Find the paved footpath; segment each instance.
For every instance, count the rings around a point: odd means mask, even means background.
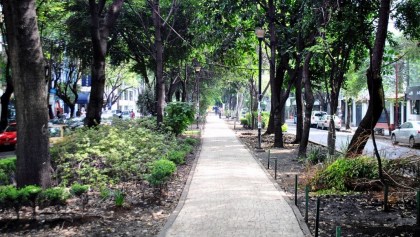
[[[277,188],[273,181],[262,168],[223,120],[211,114],[207,118],[207,122],[202,139],[202,149],[195,167],[193,170],[180,201],[179,205],[166,224],[159,236],[201,237],[210,236],[231,236],[275,236],[294,237],[309,236],[307,229],[303,224],[303,231],[295,214],[285,199],[285,194]]]

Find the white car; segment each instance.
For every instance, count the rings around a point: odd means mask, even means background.
[[[393,144],[404,143],[408,143],[411,149],[420,143],[420,121],[409,121],[404,123],[396,129],[392,131],[391,135],[391,139]]]
[[[322,116],[327,115],[327,112],[321,111],[312,111],[311,116],[311,127],[316,127],[318,123],[318,122],[321,118]]]
[[[321,117],[321,118],[318,122],[316,126],[318,128],[323,130],[324,129],[328,129],[330,124],[331,115],[325,115]],[[333,120],[334,118],[334,121],[335,129],[339,131],[341,130],[342,123],[341,125],[341,120],[338,116],[334,115]]]

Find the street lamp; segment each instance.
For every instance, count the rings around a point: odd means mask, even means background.
[[[197,93],[196,97],[197,99],[196,106],[197,120],[196,118],[197,122],[197,127],[196,127],[198,130],[199,126],[199,120],[200,116],[199,111],[199,78],[198,73],[200,72],[201,68],[200,64],[195,60],[194,67],[196,74]]]
[[[262,67],[262,41],[264,38],[265,34],[265,30],[259,27],[255,29],[255,33],[258,39],[259,43],[259,65],[258,72],[259,70],[259,74],[258,97],[258,144],[257,148],[260,149],[261,149],[261,130],[262,126],[261,111],[261,104],[262,96],[261,87],[262,71],[261,73]]]

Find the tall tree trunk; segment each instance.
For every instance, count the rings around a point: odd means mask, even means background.
[[[346,118],[347,116],[346,123],[346,130],[350,130],[351,129],[350,122],[351,124],[352,110],[352,99],[350,99],[352,98],[348,99],[347,104],[347,111]]]
[[[305,58],[302,71],[302,80],[304,85],[305,91],[305,99],[306,103],[305,108],[305,120],[303,125],[303,129],[302,136],[299,148],[298,155],[300,157],[306,157],[307,146],[309,139],[309,133],[311,125],[311,116],[312,110],[314,103],[314,98],[311,85],[310,78],[310,70],[309,72],[310,61],[312,57],[312,52],[308,52]]]
[[[154,0],[152,8],[152,12],[154,25],[155,35],[155,46],[156,76],[156,100],[157,124],[160,125],[163,121],[164,108],[165,98],[165,86],[163,76],[163,46],[162,42],[161,29],[162,25],[160,15],[160,4],[159,0]]]
[[[47,96],[45,73],[45,64],[37,24],[36,7],[35,0],[17,1],[3,0],[3,9],[5,17],[8,47],[10,55],[14,90],[16,101],[18,143],[16,153],[17,158],[16,175],[17,186],[21,187],[32,184],[44,187],[49,187],[51,183],[51,169],[49,152],[48,129],[48,119]]]
[[[101,115],[103,104],[103,100],[105,84],[105,60],[107,53],[108,41],[112,30],[115,24],[122,7],[124,0],[114,0],[114,1],[105,14],[104,9],[106,0],[99,0],[97,4],[95,0],[89,0],[89,4],[91,17],[91,34],[93,54],[93,60],[91,68],[92,80],[90,96],[85,123],[87,126],[91,127],[100,124],[101,120]]]
[[[13,85],[12,78],[10,74],[10,69],[11,71],[10,64],[10,59],[7,59],[6,70],[5,68],[6,85],[6,89],[2,96],[1,97],[1,112],[0,127],[0,131],[2,131],[6,128],[8,124],[9,110],[8,108],[10,101],[11,96],[14,90]],[[9,53],[6,54],[9,55]]]
[[[346,156],[351,157],[362,153],[371,133],[377,122],[381,114],[384,107],[384,96],[381,72],[382,63],[387,32],[388,21],[390,12],[390,0],[382,0],[379,11],[379,17],[375,40],[373,51],[371,54],[370,65],[366,73],[369,94],[370,98],[367,111],[364,117],[360,123],[349,145]]]
[[[296,128],[296,134],[295,141],[292,143],[299,144],[300,144],[302,137],[303,125],[304,121],[303,112],[302,89],[302,72],[301,67],[297,67],[298,69],[297,75],[295,82],[295,86],[296,106],[296,115],[297,119]]]

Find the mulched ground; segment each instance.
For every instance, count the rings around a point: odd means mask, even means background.
[[[32,219],[30,209],[21,210],[21,220],[16,220],[16,215],[12,212],[6,212],[0,213],[0,236],[156,236],[159,232],[177,205],[198,150],[188,156],[186,164],[179,167],[176,174],[169,184],[166,192],[156,199],[156,191],[143,183],[126,183],[121,186],[127,194],[124,208],[115,208],[113,200],[101,200],[98,193],[91,192],[86,210],[82,211],[77,199],[70,200],[66,208],[38,210],[37,219]],[[320,222],[319,236],[335,236],[335,230],[338,225],[342,228],[342,236],[420,236],[420,231],[415,226],[415,206],[414,193],[393,193],[390,197],[390,212],[384,212],[382,207],[383,203],[383,194],[375,192],[367,192],[343,196],[328,195],[320,197]],[[263,136],[263,147],[266,151],[271,148],[270,158],[278,158],[278,166],[277,181],[280,186],[293,201],[294,195],[294,185],[295,175],[299,176],[298,206],[302,216],[305,216],[304,184],[308,168],[302,162],[297,159],[297,145],[287,144],[285,149],[272,149],[273,136]],[[236,124],[236,133],[243,143],[247,145],[261,163],[267,168],[267,162],[268,152],[255,152],[254,148],[257,141],[256,131],[246,130]],[[316,196],[311,192],[309,201],[308,224],[310,231],[314,234],[316,202]],[[269,172],[274,178],[274,161],[271,159]],[[293,140],[293,135],[285,136],[286,142]],[[233,122],[229,120],[229,124],[233,127]],[[315,145],[310,144],[309,150]]]
[[[66,207],[54,208],[48,208],[41,210],[37,210],[37,215],[34,220],[31,215],[32,210],[28,208],[20,211],[21,219],[16,221],[16,213],[7,211],[0,213],[0,236],[117,236],[156,236],[164,225],[167,219],[177,205],[186,182],[193,163],[199,151],[197,148],[192,154],[189,154],[186,160],[186,164],[179,166],[177,171],[172,180],[168,183],[167,190],[162,194],[145,183],[125,183],[117,188],[123,189],[126,194],[126,198],[123,207],[119,208],[115,207],[114,200],[110,199],[106,200],[101,200],[98,192],[89,192],[89,203],[84,211],[81,210],[80,200],[76,199],[69,200]]]
[[[342,236],[354,236],[358,237],[373,236],[377,237],[390,236],[420,236],[420,228],[416,226],[416,211],[415,192],[396,191],[390,192],[389,201],[390,210],[387,212],[383,211],[383,192],[366,192],[347,195],[326,195],[320,196],[320,207],[319,236],[336,236],[336,227],[340,227]],[[287,144],[294,140],[294,135],[288,134],[285,135],[285,149],[273,149],[274,135],[262,136],[262,147],[266,152],[258,152],[254,149],[257,143],[257,131],[248,130],[236,125],[236,134],[262,164],[267,170],[268,164],[268,150],[270,150],[270,157],[278,159],[277,174],[277,182],[294,204],[295,176],[298,175],[298,207],[302,215],[305,216],[305,193],[304,189],[308,173],[311,167],[306,166],[305,163],[297,159],[297,152],[298,146],[294,144]],[[315,193],[310,193],[310,197],[308,207],[308,227],[312,234],[315,235],[316,197]],[[274,160],[272,159],[270,163],[269,173],[274,177]],[[308,151],[312,149],[325,149],[309,142]],[[232,121],[228,121],[232,129],[234,124]]]

